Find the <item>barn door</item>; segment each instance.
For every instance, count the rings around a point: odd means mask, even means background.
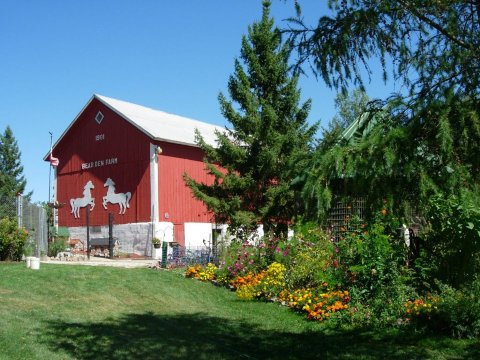
[[[179,224],[174,224],[174,241],[184,248],[185,245],[185,228],[183,223]]]

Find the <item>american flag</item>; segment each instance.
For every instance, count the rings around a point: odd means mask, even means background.
[[[50,153],[49,161],[50,161],[51,166],[56,167],[59,165],[59,159],[55,157],[52,156],[52,153]]]

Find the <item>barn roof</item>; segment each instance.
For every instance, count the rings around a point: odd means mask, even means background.
[[[196,120],[168,113],[132,103],[95,94],[89,101],[55,143],[53,147],[58,144],[88,106],[94,99],[98,100],[148,136],[154,140],[168,142],[193,146],[197,146],[195,140],[195,129],[199,130],[206,143],[212,145],[216,146],[216,139],[215,130],[222,132],[225,130],[223,127],[217,126]],[[48,160],[49,152],[43,159]]]
[[[195,129],[199,130],[205,141],[209,144],[214,145],[216,140],[215,129],[222,132],[224,128],[203,122],[153,109],[139,105],[115,99],[100,95],[93,95],[97,99],[131,123],[154,140],[158,140],[189,145],[196,145],[195,140]]]

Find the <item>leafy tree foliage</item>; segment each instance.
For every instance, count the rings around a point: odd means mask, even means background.
[[[299,52],[301,61],[309,61],[315,70],[331,86],[345,89],[350,82],[362,85],[361,68],[363,64],[369,74],[368,60],[376,56],[383,65],[384,74],[387,78],[387,59],[397,65],[393,70],[394,80],[409,85],[409,92],[372,105],[369,113],[375,121],[375,127],[363,141],[349,144],[345,147],[330,147],[328,152],[317,153],[314,167],[319,171],[309,170],[314,178],[344,179],[349,188],[370,193],[378,199],[390,196],[398,203],[409,198],[420,203],[438,191],[449,193],[464,186],[473,190],[478,183],[480,139],[479,104],[480,48],[479,43],[479,1],[376,1],[364,0],[360,1],[330,1],[335,17],[322,17],[316,27],[310,28],[299,18],[293,21],[291,33]]]
[[[480,184],[480,1],[441,0],[431,1],[409,0],[388,1],[378,0],[346,1],[329,1],[335,16],[321,18],[315,27],[310,28],[299,18],[292,21],[291,34],[300,55],[300,63],[310,62],[314,71],[322,77],[328,85],[345,90],[351,82],[363,86],[362,66],[370,76],[369,60],[379,58],[386,80],[390,67],[386,65],[391,60],[393,80],[399,82],[408,91],[370,104],[369,113],[371,126],[367,136],[331,146],[320,147],[307,174],[309,182],[321,181],[310,201],[317,200],[317,214],[324,214],[326,203],[321,200],[334,182],[341,182],[344,192],[369,195],[371,203],[384,204],[386,199],[390,209],[398,212],[412,204],[428,215],[439,208],[448,209],[442,204],[443,199],[460,199],[465,204],[478,197]],[[479,233],[473,231],[455,238],[460,249],[477,249],[471,259],[479,256],[478,248],[472,245],[480,241]],[[446,259],[449,240],[446,231],[434,231],[437,257]],[[462,273],[474,268],[473,264],[465,264],[449,269],[448,278],[456,280],[456,285],[469,277]],[[467,206],[458,206],[458,219],[470,219],[459,228],[469,228],[473,222]],[[434,224],[433,229],[441,229],[443,224]],[[429,217],[440,221],[446,216]]]
[[[300,17],[292,20],[290,33],[299,52],[300,62],[310,62],[313,70],[323,78],[328,85],[345,89],[351,81],[363,86],[362,69],[366,70],[369,76],[374,71],[369,65],[369,59],[377,58],[382,65],[384,79],[388,77],[389,62],[393,60],[393,79],[410,86],[411,93],[421,96],[441,97],[445,89],[453,89],[471,98],[478,99],[480,64],[480,5],[478,0],[400,0],[396,1],[382,0],[346,0],[338,1],[330,0],[329,4],[335,15],[334,17],[321,17],[317,25],[312,27],[304,23]]]
[[[369,98],[365,91],[361,89],[356,89],[349,93],[339,93],[335,100],[335,108],[337,109],[337,113],[332,120],[331,124],[337,125],[337,123],[340,128],[344,129],[351,124],[356,120],[366,111]]]
[[[7,126],[3,135],[0,135],[0,195],[14,198],[17,193],[24,193],[26,185],[26,180],[23,175],[23,167],[20,160],[21,154],[16,140],[10,127]]]
[[[186,174],[185,180],[197,198],[203,201],[214,213],[217,221],[230,224],[230,229],[238,234],[243,232],[248,233],[261,223],[266,231],[271,231],[278,234],[286,231],[287,224],[297,213],[299,209],[296,195],[291,183],[305,165],[306,159],[311,150],[311,144],[317,126],[309,126],[306,121],[310,108],[310,100],[300,105],[300,92],[297,87],[298,77],[289,75],[289,57],[291,50],[291,44],[282,42],[280,31],[274,27],[274,21],[269,16],[270,1],[264,1],[262,20],[249,27],[247,36],[242,37],[240,59],[235,59],[235,70],[228,82],[229,99],[223,94],[218,95],[222,113],[233,126],[224,133],[217,133],[217,147],[206,144],[201,136],[197,134],[198,143],[205,153],[206,168],[214,178],[213,184],[198,183]]]

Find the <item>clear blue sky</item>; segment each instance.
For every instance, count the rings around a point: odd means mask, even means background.
[[[220,91],[225,92],[228,77],[232,74],[234,59],[239,56],[241,38],[247,31],[248,26],[261,18],[261,0],[59,0],[1,0],[0,5],[0,132],[3,133],[7,125],[11,127],[22,154],[21,160],[27,182],[27,191],[33,190],[33,201],[48,201],[49,164],[41,160],[49,150],[51,131],[54,143],[94,93],[100,94],[211,123],[227,125],[220,113],[217,98]],[[326,125],[335,113],[334,104],[335,93],[311,76],[302,78],[300,84],[304,100],[310,98],[314,101],[309,120]],[[280,27],[285,26],[284,19],[294,15],[293,0],[272,0],[272,15]],[[312,23],[327,12],[326,0],[300,0],[306,17]],[[375,79],[367,89],[370,97],[385,97],[389,92]],[[61,159],[62,154],[53,154]]]

